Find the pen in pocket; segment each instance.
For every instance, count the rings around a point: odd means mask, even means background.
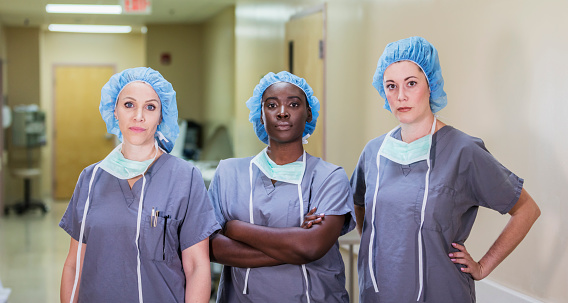
[[[160,217],[164,218],[164,222],[163,237],[163,259],[165,262],[165,244],[166,240],[167,222],[168,218],[170,218],[170,216],[169,215],[165,215]]]

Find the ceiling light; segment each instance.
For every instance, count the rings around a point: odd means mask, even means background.
[[[130,33],[132,30],[131,26],[125,26],[103,25],[84,25],[62,24],[51,24],[47,27],[50,31],[65,32],[70,32],[93,33]]]
[[[87,5],[65,4],[46,4],[46,12],[51,13],[64,13],[87,14],[121,14],[123,8],[119,5]]]

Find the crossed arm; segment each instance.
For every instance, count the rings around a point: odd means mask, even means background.
[[[219,233],[211,238],[210,253],[211,260],[226,265],[238,267],[259,267],[279,265],[284,263],[293,264],[305,264],[321,258],[333,246],[340,234],[345,221],[345,215],[329,215],[323,221],[323,215],[310,221],[318,224],[304,222],[303,227],[291,227],[281,228],[261,226],[236,220],[228,221],[225,226],[223,233]],[[312,209],[305,219],[314,214],[316,209]]]

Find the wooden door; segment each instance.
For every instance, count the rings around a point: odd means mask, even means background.
[[[286,52],[288,70],[292,73],[305,79],[314,91],[314,94],[320,102],[320,110],[315,131],[308,140],[308,144],[303,146],[307,152],[315,156],[325,158],[325,119],[324,72],[324,9],[305,15],[293,16],[290,21],[286,23]]]
[[[55,87],[54,92],[54,163],[54,199],[67,199],[71,197],[81,171],[87,166],[103,159],[114,147],[114,136],[108,135],[106,131],[106,126],[99,112],[99,106],[101,95],[101,88],[115,72],[114,66],[56,66],[54,70]]]

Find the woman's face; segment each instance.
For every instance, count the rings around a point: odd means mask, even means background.
[[[295,85],[284,82],[279,82],[268,87],[263,94],[262,101],[262,116],[261,121],[265,127],[270,142],[287,143],[297,141],[301,141],[306,122],[310,122],[312,118],[311,110],[307,105],[306,97],[303,91]]]
[[[115,109],[115,115],[119,122],[119,127],[122,134],[124,143],[135,145],[139,145],[154,144],[154,136],[161,119],[161,104],[158,95],[150,85],[142,82],[132,82],[125,86],[119,95]]]
[[[409,124],[418,123],[432,116],[429,101],[430,95],[429,88],[426,77],[418,65],[410,61],[401,61],[392,64],[384,71],[384,87],[387,100],[392,112],[401,124]]]

